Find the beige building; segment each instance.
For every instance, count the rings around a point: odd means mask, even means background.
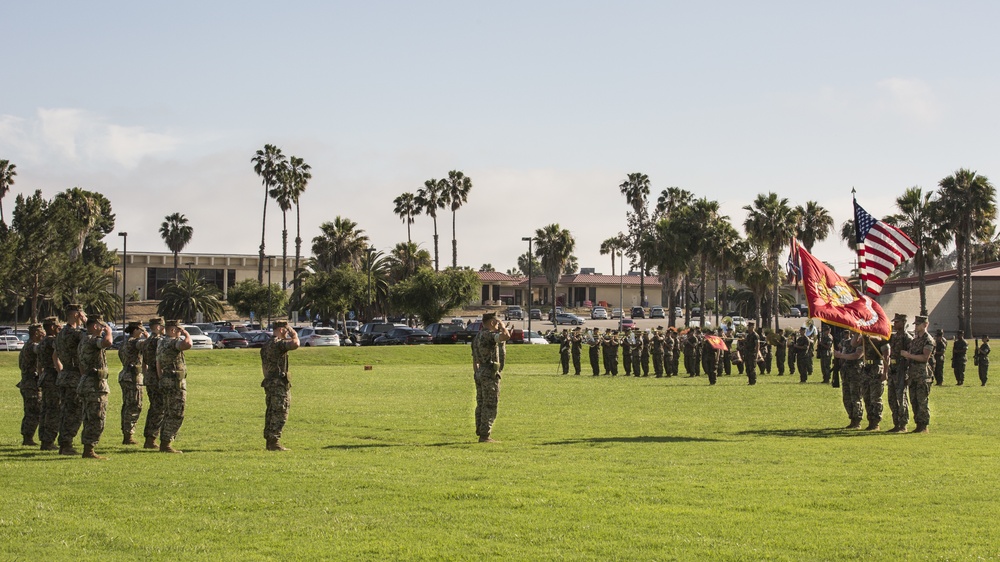
[[[640,277],[636,275],[569,274],[562,276],[555,289],[555,303],[560,306],[579,307],[601,305],[616,307],[622,302],[624,308],[640,305]],[[526,276],[512,276],[499,272],[478,272],[481,284],[480,299],[476,304],[496,305],[500,304],[529,306],[529,302],[533,305],[552,304],[551,287],[544,276],[534,276],[531,281],[531,299],[528,298],[528,280]],[[661,306],[662,285],[656,276],[645,276],[646,306]]]
[[[970,339],[984,334],[992,336],[1000,334],[1000,262],[974,266],[972,273],[972,334],[966,334]],[[959,329],[958,310],[958,293],[956,269],[926,275],[926,295],[929,320],[929,329],[932,333],[941,328],[950,336]],[[895,313],[908,314],[911,323],[914,315],[919,314],[920,308],[918,277],[909,277],[891,281],[884,286],[882,293],[877,300],[891,319]]]
[[[120,265],[125,257],[124,286],[118,289],[118,294],[127,294],[137,290],[139,300],[158,300],[164,286],[174,280],[174,258],[171,252],[130,252],[124,257],[119,250],[118,255]],[[178,257],[178,270],[192,270],[198,272],[199,277],[205,282],[216,285],[223,294],[227,295],[230,286],[247,279],[257,279],[259,259],[257,255],[232,255],[181,253]],[[281,283],[282,277],[282,258],[279,256],[264,260],[264,282]],[[286,263],[286,269],[290,286],[294,265],[294,257],[289,257]]]

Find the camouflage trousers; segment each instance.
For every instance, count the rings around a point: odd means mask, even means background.
[[[97,445],[104,430],[108,400],[108,392],[91,391],[81,395],[83,406],[82,410],[83,414],[82,424],[81,441],[84,445]]]
[[[787,353],[787,363],[789,370],[790,374],[794,375],[796,371],[796,353]]]
[[[600,357],[600,348],[596,346],[591,346],[589,350],[588,349],[590,363],[593,375],[596,376],[600,375],[600,368],[601,364]]]
[[[161,379],[160,389],[163,401],[164,415],[160,433],[161,445],[168,444],[174,440],[183,422],[186,402],[186,384],[184,380],[178,381],[175,377],[165,377]]]
[[[163,395],[157,383],[145,385],[149,404],[147,410],[147,415],[143,433],[146,438],[157,438],[162,427],[164,416]]]
[[[60,417],[61,401],[61,389],[55,385],[54,380],[50,383],[43,383],[41,387],[42,396],[41,401],[41,412],[39,430],[39,437],[43,443],[54,443],[58,437]]]
[[[280,439],[282,434],[283,428],[287,421],[290,405],[290,389],[287,385],[274,383],[264,386],[266,406],[263,434],[264,438],[268,440],[273,439]]]
[[[657,377],[662,377],[664,372],[664,357],[662,352],[653,352],[652,355],[653,367],[654,375]]]
[[[744,362],[744,366],[745,370],[748,380],[748,385],[755,385],[757,381],[757,371],[756,373],[757,366],[755,361],[748,360]]]
[[[882,398],[885,390],[885,384],[881,379],[880,370],[872,368],[865,368],[861,381],[861,392],[867,417],[870,424],[876,424],[880,422],[882,418],[883,408]]]
[[[783,376],[785,371],[786,357],[787,353],[777,353],[776,351],[775,355],[777,372],[778,376]]]
[[[978,372],[981,384],[985,386],[988,380],[989,359],[980,358],[978,365]]]
[[[40,389],[36,388],[21,388],[20,392],[22,396],[23,404],[23,416],[21,426],[21,433],[25,438],[29,438],[33,437],[40,424],[42,409],[42,398]]]
[[[932,385],[931,378],[918,377],[908,380],[909,399],[912,405],[914,422],[919,426],[925,426],[929,425],[930,418],[929,407],[929,396]]]
[[[821,372],[823,379],[824,384],[830,382],[831,377],[832,365],[832,356],[827,355],[819,358],[820,362]]]
[[[889,371],[887,392],[889,407],[892,414],[894,427],[905,427],[909,420],[909,410],[907,398],[907,386],[901,383],[899,374],[896,373],[896,366]]]
[[[862,391],[862,374],[859,366],[855,364],[853,365],[845,365],[842,369],[842,399],[845,410],[852,422],[859,421],[863,418],[864,413]]]
[[[575,375],[581,375],[581,351],[578,349],[573,349],[571,353],[573,366]]]
[[[497,415],[500,386],[500,376],[487,369],[481,369],[475,375],[476,393],[476,407],[475,411],[476,435],[483,437],[489,437]]]
[[[957,385],[964,385],[965,372],[966,368],[966,360],[960,361],[953,361],[952,364]]]
[[[939,356],[935,355],[934,358],[934,378],[937,385],[942,385],[944,380],[944,363],[945,363],[943,355]]]
[[[612,371],[611,367],[611,363],[610,348],[604,348],[602,354],[603,366],[605,374],[610,374]]]
[[[719,362],[718,364],[718,354],[714,353],[705,353],[706,360],[705,371],[709,379],[709,383],[712,385],[716,384],[717,380]]]
[[[640,359],[641,364],[642,368],[643,376],[648,376],[650,371],[650,353],[644,348],[641,354]]]
[[[142,398],[142,387],[133,382],[123,381],[119,383],[122,391],[123,400],[121,411],[121,425],[123,435],[128,436],[133,435],[134,431],[142,410],[143,401]]]
[[[78,434],[82,422],[83,406],[81,397],[77,390],[77,380],[67,376],[60,388],[60,417],[58,441],[61,446],[68,446],[72,444]]]
[[[641,376],[641,352],[633,352],[631,355],[632,369],[633,375],[637,377]]]
[[[562,353],[560,357],[562,368],[562,374],[567,375],[569,372],[569,359],[570,361],[569,353]]]
[[[813,365],[813,359],[811,355],[803,353],[797,355],[797,368],[799,372],[801,382],[806,382],[809,375],[812,375]]]

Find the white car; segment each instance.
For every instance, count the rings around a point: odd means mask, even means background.
[[[606,308],[598,306],[593,308],[591,315],[591,319],[608,319],[609,317]]]
[[[183,325],[183,328],[187,331],[190,336],[192,345],[192,349],[196,350],[199,349],[214,349],[214,343],[197,325]]]
[[[302,329],[299,333],[300,344],[305,347],[332,346],[341,346],[340,334],[332,328],[326,327],[318,327],[314,328],[308,327]]]
[[[555,324],[559,325],[564,324],[579,325],[584,324],[586,320],[574,314],[568,313],[556,313]]]
[[[526,333],[525,339],[524,343],[531,344],[550,344],[539,332],[531,331]]]
[[[19,351],[24,347],[24,343],[21,339],[14,335],[2,335],[0,338],[0,351]]]

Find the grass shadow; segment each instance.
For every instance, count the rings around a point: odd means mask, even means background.
[[[542,443],[544,445],[568,445],[586,443],[596,444],[603,443],[675,443],[698,442],[719,442],[724,440],[712,438],[677,436],[633,436],[631,437],[594,437],[562,440]]]
[[[354,444],[330,445],[323,447],[323,449],[348,450],[375,448],[382,448],[402,446],[406,444],[400,443],[391,444],[389,443],[365,443],[363,444]]]
[[[850,430],[839,428],[796,428],[774,429],[750,430],[739,432],[735,435],[746,436],[773,437],[812,438],[847,438],[867,436],[880,435],[882,432]]]

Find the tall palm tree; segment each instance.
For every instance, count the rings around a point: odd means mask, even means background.
[[[407,243],[412,242],[410,225],[415,223],[414,216],[420,212],[416,197],[413,193],[405,192],[394,199],[394,213],[406,224],[407,230]]]
[[[264,148],[257,151],[251,161],[254,165],[254,171],[261,179],[264,189],[264,201],[262,215],[262,235],[259,249],[258,282],[263,284],[263,267],[265,255],[266,213],[268,200],[271,190],[276,186],[279,170],[286,164],[286,158],[280,148],[267,143]]]
[[[650,193],[650,181],[647,175],[642,173],[629,173],[625,181],[619,185],[620,192],[625,196],[627,204],[632,208],[635,229],[631,233],[631,242],[636,250],[634,254],[638,257],[640,276],[640,305],[646,302],[644,285],[645,273],[645,257],[641,247],[643,243],[643,238],[646,234],[646,224],[648,220],[648,197]]]
[[[654,226],[653,233],[648,243],[649,247],[647,251],[651,258],[651,263],[656,267],[663,291],[668,310],[668,326],[675,326],[676,320],[675,309],[677,305],[677,286],[683,272],[687,269],[689,261],[693,258],[694,248],[694,213],[690,206],[676,208],[668,215],[662,216]]]
[[[391,264],[392,279],[397,282],[408,278],[422,268],[428,268],[432,266],[431,256],[427,250],[418,248],[418,245],[412,242],[402,242],[396,244],[389,256]]]
[[[972,332],[971,279],[971,254],[974,241],[982,239],[997,214],[995,188],[986,177],[967,169],[960,169],[953,174],[939,181],[941,213],[940,220],[941,225],[953,229],[956,244],[959,302],[959,325],[968,333]]]
[[[295,258],[293,274],[293,279],[300,268],[301,248],[302,239],[301,232],[300,198],[306,189],[309,181],[312,177],[310,164],[305,163],[303,159],[295,156],[291,156],[287,167],[288,173],[291,177],[291,196],[296,208],[296,228],[295,251]],[[293,280],[293,285],[298,283],[298,281]]]
[[[418,207],[433,220],[434,260],[435,271],[439,271],[439,248],[437,226],[436,220],[437,210],[445,207],[446,203],[446,199],[444,198],[445,180],[437,180],[432,178],[424,182],[424,187],[418,190],[416,198]]]
[[[709,234],[714,244],[715,251],[709,252],[709,262],[715,271],[717,295],[716,318],[716,325],[718,325],[718,314],[720,310],[724,313],[729,310],[728,295],[728,282],[730,270],[738,263],[740,256],[737,251],[741,239],[739,234],[726,217],[715,223]],[[719,284],[721,272],[721,290]]]
[[[933,191],[923,192],[920,187],[915,186],[908,189],[896,199],[896,205],[900,212],[886,217],[885,221],[906,233],[918,246],[914,259],[914,264],[918,278],[918,288],[920,299],[920,315],[927,315],[926,294],[926,271],[942,253],[950,235],[949,231],[938,226],[937,221],[939,213],[937,209],[937,200],[933,199]]]
[[[694,249],[700,262],[701,277],[699,301],[702,307],[702,313],[700,319],[700,327],[704,328],[707,315],[705,308],[707,296],[708,267],[711,255],[719,251],[717,236],[720,234],[719,221],[728,221],[728,216],[719,216],[719,205],[717,201],[711,201],[706,198],[701,198],[692,205],[694,216]]]
[[[744,224],[744,229],[749,239],[766,250],[773,283],[771,303],[778,303],[778,295],[780,284],[779,262],[778,258],[781,251],[789,244],[791,237],[795,234],[796,216],[787,199],[778,197],[774,192],[766,194],[759,194],[752,204],[742,207],[748,214]],[[778,330],[779,311],[777,306],[772,306],[773,329]]]
[[[11,187],[15,182],[14,178],[17,174],[16,169],[16,165],[9,162],[9,160],[0,160],[0,223],[5,223],[3,215],[2,199],[7,195]]]
[[[452,228],[453,226],[453,237],[452,241],[453,253],[453,263],[452,267],[457,268],[456,212],[467,200],[468,195],[472,187],[472,183],[470,178],[466,176],[461,171],[454,170],[449,171],[448,178],[445,182],[443,193],[443,200],[447,206],[449,206],[453,215]]]
[[[269,195],[274,198],[282,213],[282,289],[287,288],[287,243],[288,239],[287,222],[287,212],[290,210],[293,203],[293,180],[287,161],[278,169],[276,179],[276,186],[269,191]]]
[[[185,216],[179,213],[174,213],[165,217],[165,221],[161,225],[159,231],[161,236],[168,248],[173,253],[174,259],[174,281],[178,283],[178,255],[191,240],[193,233],[193,228],[187,224],[188,220]]]
[[[825,240],[834,227],[834,220],[827,210],[814,201],[807,201],[805,206],[800,205],[795,208],[796,221],[795,232],[796,238],[801,241],[806,250],[811,252],[816,242]]]
[[[607,239],[602,242],[600,246],[600,255],[606,255],[610,254],[611,258],[612,271],[611,276],[616,275],[615,270],[615,262],[617,254],[626,250],[628,246],[626,238],[623,233],[619,232],[616,236]]]
[[[688,191],[677,187],[669,187],[662,191],[658,197],[655,209],[657,215],[669,216],[674,210],[691,205],[694,201],[694,194]]]
[[[550,286],[553,325],[555,325],[556,287],[561,277],[563,270],[575,247],[575,241],[568,229],[563,229],[555,223],[536,230],[534,242],[535,255],[540,259],[542,269]]]
[[[345,264],[357,269],[361,266],[369,239],[364,230],[357,228],[357,223],[347,218],[338,216],[331,222],[325,222],[320,226],[321,234],[313,238],[312,245],[312,251],[315,257],[318,270],[329,272],[338,267]]]

